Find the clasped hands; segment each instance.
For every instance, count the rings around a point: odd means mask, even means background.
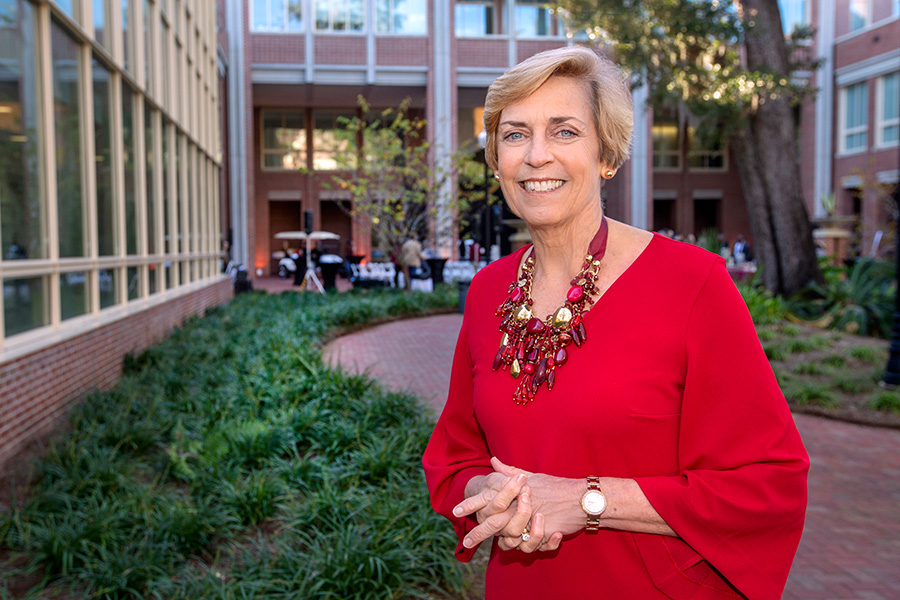
[[[524,552],[553,551],[558,548],[564,536],[578,531],[585,526],[585,516],[578,501],[584,486],[583,480],[571,479],[530,472],[506,465],[495,457],[490,460],[495,472],[486,475],[473,477],[466,486],[466,499],[453,508],[453,514],[458,517],[474,514],[479,524],[466,535],[462,544],[469,549],[493,536],[498,537],[498,546],[504,550],[517,549]],[[529,540],[525,541],[521,535],[527,531]]]

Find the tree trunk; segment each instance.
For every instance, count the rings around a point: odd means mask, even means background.
[[[748,127],[732,136],[731,140],[750,217],[756,255],[761,266],[764,286],[772,291],[789,295],[801,289],[811,281],[822,281],[812,237],[812,229],[803,199],[797,150],[798,129],[795,115],[789,99],[779,95],[775,98],[761,97],[758,110],[750,116]],[[755,22],[746,31],[745,41],[748,70],[781,73],[789,73],[787,49],[781,30],[781,23],[776,0],[740,0],[739,5],[745,20]]]

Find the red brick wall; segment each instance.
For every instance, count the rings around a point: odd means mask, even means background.
[[[33,438],[47,434],[58,424],[72,404],[82,395],[93,390],[110,388],[115,385],[121,375],[123,357],[130,352],[138,352],[159,341],[190,316],[204,313],[206,309],[224,303],[232,297],[232,282],[224,280],[181,296],[25,356],[0,364],[0,468]]]

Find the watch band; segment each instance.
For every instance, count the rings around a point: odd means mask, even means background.
[[[600,529],[600,515],[595,515],[587,514],[586,531],[587,534],[597,534]],[[587,479],[587,492],[594,491],[602,493],[599,481],[599,477],[593,476],[589,476]]]

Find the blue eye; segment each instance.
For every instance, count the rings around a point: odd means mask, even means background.
[[[562,137],[573,137],[578,135],[574,132],[570,130],[566,129],[560,131],[559,134]]]
[[[522,139],[523,135],[519,132],[511,132],[504,137],[504,140],[513,141],[517,141],[520,139]]]

